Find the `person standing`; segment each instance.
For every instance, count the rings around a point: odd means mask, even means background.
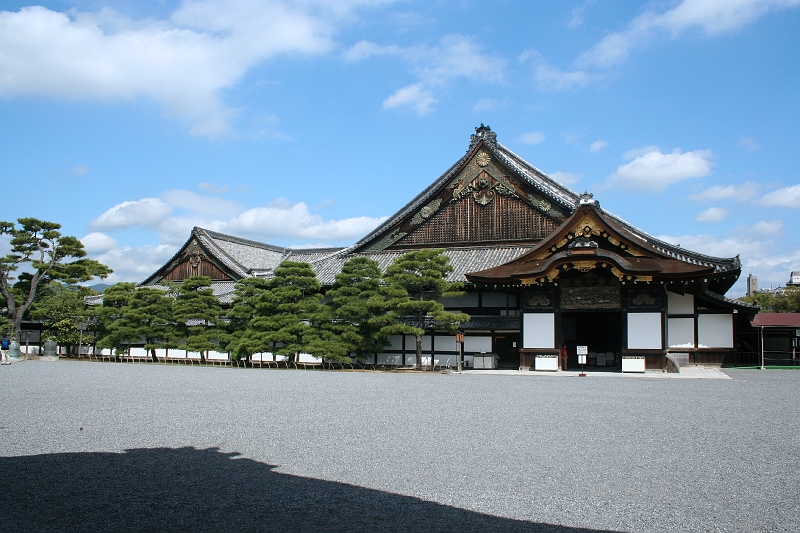
[[[9,340],[5,335],[0,343],[0,351],[1,355],[2,365],[10,365],[11,363],[9,356],[9,352],[10,344]]]
[[[561,366],[561,370],[567,370],[568,356],[568,350],[566,345],[565,343],[562,347],[560,355]]]

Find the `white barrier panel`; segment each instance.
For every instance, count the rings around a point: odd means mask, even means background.
[[[733,314],[702,314],[698,316],[698,347],[723,348],[733,348]]]
[[[668,346],[673,347],[681,347],[694,348],[694,318],[668,318],[668,331],[667,335],[668,341]]]
[[[667,291],[668,299],[668,312],[670,315],[683,314],[688,314],[690,315],[695,313],[694,302],[694,296],[690,294],[681,295]]]
[[[628,327],[628,349],[662,349],[662,315],[659,313],[630,313],[627,315]]]
[[[210,361],[228,361],[229,359],[227,353],[213,351],[209,351],[206,358]]]
[[[525,313],[523,316],[523,348],[538,349],[551,349],[555,348],[555,317],[554,313]]]
[[[402,354],[394,354],[380,353],[377,357],[377,364],[382,365],[395,365],[399,366],[403,364],[403,358]]]
[[[131,347],[129,352],[130,356],[139,357],[146,357],[148,354],[146,349],[144,348],[135,347]]]
[[[464,345],[464,351],[472,353],[492,353],[492,336],[465,336]]]
[[[304,353],[300,353],[298,356],[297,360],[298,362],[311,363],[318,363],[322,361],[321,357],[316,357],[310,354]]]

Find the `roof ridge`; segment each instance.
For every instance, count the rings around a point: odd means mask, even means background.
[[[205,232],[207,236],[213,239],[224,240],[240,244],[249,245],[277,252],[282,252],[289,249],[289,248],[277,246],[262,242],[221,233],[206,229],[204,228],[196,227],[192,230],[199,230]]]

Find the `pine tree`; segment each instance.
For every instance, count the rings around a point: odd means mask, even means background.
[[[236,282],[232,305],[226,315],[228,320],[226,337],[227,349],[231,352],[234,359],[249,359],[252,354],[259,352],[269,351],[268,345],[262,345],[249,334],[250,322],[256,315],[258,303],[268,289],[268,280],[261,278],[244,278]]]
[[[177,288],[178,294],[173,306],[173,317],[183,330],[185,341],[184,347],[187,351],[199,353],[202,364],[206,359],[206,352],[217,348],[222,333],[218,325],[223,314],[220,302],[214,294],[211,285],[211,279],[207,276],[194,276],[184,279]]]
[[[138,335],[123,315],[124,310],[136,290],[136,284],[123,282],[111,286],[104,291],[102,307],[97,311],[97,333],[100,339],[97,343],[97,347],[113,349],[117,355],[124,350],[125,346],[138,341]]]
[[[333,286],[326,295],[325,311],[314,324],[315,328],[309,348],[313,353],[337,360],[349,361],[351,352],[360,360],[369,354],[377,353],[386,346],[388,336],[380,331],[385,324],[386,301],[380,291],[381,271],[377,262],[365,257],[354,257],[345,262],[340,273],[336,275]]]
[[[151,358],[155,363],[157,359],[155,350],[159,348],[169,348],[177,346],[177,336],[178,330],[173,318],[173,297],[165,290],[153,287],[141,287],[134,292],[126,306],[122,308],[122,318],[132,333],[145,342],[145,349],[150,351]]]
[[[445,311],[444,307],[438,300],[444,298],[453,298],[463,295],[463,284],[446,281],[447,275],[454,270],[443,249],[426,249],[406,253],[395,260],[387,269],[384,279],[386,283],[384,291],[388,298],[387,305],[390,311],[391,323],[382,328],[383,334],[405,334],[414,336],[416,341],[416,367],[421,369],[422,353],[422,338],[426,331],[444,330],[453,333],[460,324],[469,320],[469,316],[463,313],[452,313]],[[431,356],[431,370],[435,362]]]
[[[257,316],[251,320],[245,336],[250,349],[271,347],[272,354],[283,355],[294,361],[300,352],[307,351],[305,338],[311,329],[311,321],[322,312],[320,285],[313,270],[308,263],[289,261],[285,261],[273,271],[273,276],[268,282],[268,289],[260,298],[257,308]]]

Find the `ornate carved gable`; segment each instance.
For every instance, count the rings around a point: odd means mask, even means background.
[[[472,155],[450,181],[433,197],[400,222],[381,240],[372,245],[371,249],[389,249],[437,245],[466,245],[505,242],[537,242],[554,231],[569,214],[563,207],[555,205],[499,161],[489,146],[479,143],[473,150]]]
[[[209,277],[215,281],[230,281],[234,280],[226,268],[202,247],[194,237],[162,270],[158,276],[160,280],[181,281],[189,277],[200,275]]]

